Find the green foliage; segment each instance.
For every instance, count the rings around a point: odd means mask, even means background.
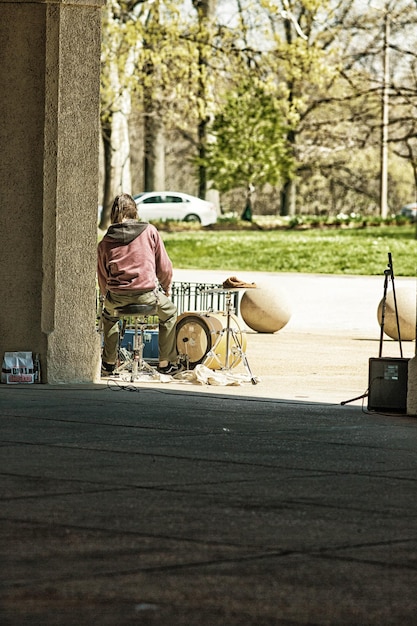
[[[225,97],[225,104],[215,118],[211,128],[213,138],[206,148],[206,157],[204,161],[209,178],[217,189],[224,192],[242,186],[250,184],[258,186],[268,183],[275,185],[279,183],[283,175],[288,176],[292,166],[286,143],[287,126],[283,117],[279,101],[261,87],[249,81],[244,81],[236,91],[228,92]]]
[[[192,118],[196,119],[196,94],[198,90],[197,63],[196,26],[180,9],[177,2],[169,0],[123,2],[119,0],[106,3],[103,9],[102,34],[101,110],[103,122],[114,110],[118,110],[118,100],[123,90],[128,90],[134,98],[133,107],[141,108],[144,95],[153,97],[158,103],[158,113],[164,121],[174,123],[184,118],[185,111]]]
[[[276,187],[275,197],[296,190],[296,210],[311,214],[349,212],[376,213],[379,209],[381,90],[383,39],[383,12],[375,10],[370,2],[363,6],[355,0],[332,2],[328,0],[233,0],[216,5],[215,0],[155,0],[109,0],[103,10],[102,93],[101,115],[103,135],[109,134],[113,114],[122,110],[122,95],[128,90],[137,124],[155,115],[160,117],[165,130],[167,155],[179,155],[166,178],[194,194],[197,181],[183,175],[181,164],[199,154],[199,165],[209,169],[203,183],[213,179],[220,190],[239,190],[251,182],[257,187],[257,204],[263,194],[264,207],[268,204],[268,190],[260,190],[265,181]],[[417,82],[408,42],[415,38],[417,4],[412,0],[399,0],[395,3],[386,3],[392,17],[390,43],[391,68],[389,143],[389,207],[394,210],[415,198],[415,174],[417,180],[416,107]],[[136,163],[143,162],[140,132],[132,145]],[[213,119],[213,143],[205,142],[211,131]],[[282,185],[283,179],[295,180],[295,185]],[[139,165],[132,174],[142,180]],[[146,99],[151,99],[152,108],[146,108]],[[128,107],[122,113],[129,118]]]
[[[232,272],[244,271],[287,272],[364,275],[383,275],[387,262],[387,253],[392,252],[396,276],[415,276],[416,253],[415,226],[386,226],[357,229],[318,230],[314,229],[299,231],[295,230],[251,231],[217,231],[185,233],[162,233],[169,254],[176,268],[209,269],[219,269]]]

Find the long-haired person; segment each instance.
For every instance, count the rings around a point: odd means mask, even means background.
[[[136,203],[130,195],[122,193],[115,198],[111,212],[111,224],[102,240],[98,245],[98,261],[97,270],[100,293],[104,296],[103,323],[104,344],[102,356],[102,374],[112,373],[116,367],[119,329],[118,319],[114,309],[130,304],[139,304],[156,305],[159,322],[159,359],[158,372],[172,375],[182,370],[177,361],[176,332],[177,308],[169,298],[173,272],[172,264],[158,230],[151,224],[139,221]]]

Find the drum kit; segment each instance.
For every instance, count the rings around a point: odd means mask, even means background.
[[[221,288],[206,289],[207,294],[225,294],[225,310],[221,312],[185,312],[178,317],[177,324],[177,348],[180,360],[185,363],[186,369],[194,369],[197,365],[202,364],[212,370],[230,370],[242,362],[253,385],[258,383],[250,368],[246,354],[246,333],[240,329],[238,318],[233,313],[232,294],[242,289],[239,288]]]
[[[211,294],[224,295],[224,311],[185,312],[178,316],[176,328],[176,341],[179,358],[187,370],[194,369],[197,365],[201,364],[212,370],[229,371],[242,362],[246,370],[252,384],[257,384],[258,380],[251,371],[246,354],[246,332],[240,328],[238,317],[234,314],[233,294],[243,289],[239,287],[234,288],[216,287],[204,290],[204,294]],[[102,317],[104,297],[100,299],[99,323],[98,332],[102,334]],[[119,345],[119,355],[121,352],[121,345]],[[153,369],[147,366],[149,370]]]

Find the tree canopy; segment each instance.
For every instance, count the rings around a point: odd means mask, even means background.
[[[378,0],[363,7],[354,0],[133,0],[109,0],[103,13],[102,104],[101,117],[103,136],[108,143],[109,167],[107,171],[109,198],[118,185],[126,185],[123,170],[131,156],[132,119],[142,119],[144,141],[138,144],[143,153],[142,186],[146,168],[156,168],[163,155],[182,154],[182,169],[192,163],[195,169],[187,191],[203,196],[210,186],[221,191],[223,204],[231,191],[254,184],[259,192],[263,187],[279,189],[283,203],[274,210],[307,212],[351,210],[378,211],[384,88],[389,100],[389,119],[387,127],[389,162],[389,200],[392,207],[414,198],[417,180],[417,127],[416,123],[417,81],[416,54],[413,49],[417,22],[417,8],[415,0]],[[172,159],[168,175],[170,180],[179,180],[181,164]],[[390,67],[384,69],[384,59],[389,55]],[[292,208],[289,198],[296,198]]]

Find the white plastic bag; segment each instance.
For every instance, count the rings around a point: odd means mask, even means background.
[[[34,369],[32,352],[5,352],[4,355],[1,376],[1,382],[6,384],[29,383],[34,383]]]
[[[214,371],[210,369],[202,364],[198,364],[193,370],[180,372],[175,378],[177,380],[183,380],[192,383],[213,385],[226,386],[238,386],[247,380],[243,375],[237,374],[233,374],[229,371]]]

